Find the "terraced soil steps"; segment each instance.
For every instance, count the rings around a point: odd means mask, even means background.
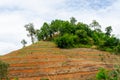
[[[35,56],[31,57],[27,56],[29,57],[16,58],[9,58],[1,59],[9,62],[11,62],[9,61],[16,63],[20,63],[25,62],[23,63],[28,62],[32,62],[45,61],[50,61],[48,60],[53,61],[57,61],[55,60],[59,61],[57,60],[63,60],[68,59],[66,57],[62,56]]]
[[[105,57],[107,62],[106,63],[101,61],[101,55],[107,55],[107,53],[105,52],[100,51],[92,49],[83,48],[71,49],[60,49],[56,47],[56,45],[50,42],[46,42],[42,41],[25,48],[13,52],[2,57],[1,60],[8,62],[10,65],[9,72],[9,76],[11,79],[18,76],[19,80],[39,80],[44,78],[48,78],[50,80],[83,80],[88,79],[93,76],[97,72],[100,67],[105,67],[103,68],[111,69],[113,68],[113,64],[109,62],[110,60],[110,58],[109,57]]]
[[[21,66],[21,63],[16,64],[12,65],[14,64],[11,64],[11,68],[8,70],[10,70],[9,74],[11,74],[10,77],[16,77],[16,76],[20,78],[21,77],[30,77],[39,76],[37,77],[42,76],[40,77],[48,75],[63,74],[74,73],[78,72],[82,72],[89,71],[87,72],[92,71],[97,71],[100,66],[102,67],[106,67],[108,68],[107,66],[108,66],[108,63],[107,65],[99,63],[100,64],[93,64],[89,63],[90,61],[83,64],[83,62],[81,61],[73,61],[72,63],[72,61],[65,63],[61,62],[63,63],[61,63],[57,61],[56,62],[58,63],[53,63],[53,61],[50,61],[46,62],[42,62],[41,65],[38,63],[29,63],[29,65],[25,63],[24,62]],[[109,64],[110,67],[109,68],[113,68],[112,67],[112,66],[113,65]],[[34,64],[34,66],[31,66],[31,64]],[[18,66],[13,66],[16,65]],[[53,66],[48,66],[51,65]],[[41,66],[42,64],[42,68]],[[75,64],[76,63],[78,64]]]
[[[22,70],[28,70],[35,69],[48,68],[52,68],[59,67],[57,68],[62,67],[77,67],[81,66],[82,68],[82,65],[84,69],[86,67],[90,67],[95,66],[93,67],[98,66],[100,66],[98,67],[102,66],[110,68],[114,67],[113,66],[112,64],[106,64],[108,65],[104,64],[84,64],[84,67],[83,64],[79,65],[63,65],[59,64],[61,65],[54,65],[50,66],[52,65],[48,66],[38,66],[40,65],[34,66],[25,66],[11,67],[10,66],[9,71]]]
[[[55,73],[58,73],[58,74],[63,72],[64,73],[65,70],[65,72],[68,71],[68,74],[69,72],[77,72],[78,71],[79,72],[79,71],[94,71],[94,70],[98,70],[98,68],[100,65],[98,66],[98,65],[60,66],[60,67],[49,67],[49,68],[29,68],[29,69],[24,69],[24,68],[22,68],[17,70],[16,69],[10,70],[10,73],[25,73],[25,72],[28,72],[28,73],[33,73],[33,72],[42,72],[42,73],[47,72],[46,74],[48,73],[48,74],[51,74],[51,71],[53,73],[55,71]],[[107,67],[108,65],[106,66],[106,65],[101,65],[102,67]],[[109,68],[112,68],[112,66],[111,65],[109,65]],[[42,71],[43,71],[43,72]]]
[[[19,80],[39,80],[43,79],[56,80],[86,80],[84,79],[89,80],[91,77],[92,74],[93,76],[98,72],[96,71],[92,72],[83,72],[73,73],[63,74],[49,75],[44,76],[40,77],[41,76],[37,77],[31,77],[19,78]],[[86,76],[87,76],[87,77],[86,78]],[[12,78],[12,80],[13,80],[13,79]]]
[[[9,70],[10,70],[9,75],[10,73],[9,77],[18,77],[22,79],[22,78],[31,77],[38,77],[45,78],[43,77],[50,75],[48,76],[62,75],[60,76],[64,75],[73,74],[80,73],[91,72],[96,72],[100,66],[105,67],[107,67],[103,64],[105,63],[100,62],[96,62],[83,60],[75,59],[75,60],[71,58],[72,59],[68,58],[70,59],[66,59],[66,57],[56,56],[51,57],[49,56],[44,56],[45,59],[46,57],[50,59],[48,60],[50,61],[39,61],[34,61],[34,59],[40,59],[35,57],[36,56],[32,57],[29,57],[29,56],[25,58],[28,58],[22,61],[24,63],[13,63],[9,66],[11,66]],[[60,59],[57,61],[58,60],[52,61],[51,62],[50,60],[54,59],[52,58],[56,59]],[[27,63],[25,62],[27,59],[31,59],[32,60],[27,62]],[[15,58],[17,59],[13,59],[13,61],[16,61],[18,59],[19,61],[19,58]],[[65,75],[63,78],[67,78]],[[87,76],[88,73],[86,73]],[[41,57],[43,56],[38,56]],[[61,77],[60,79],[62,79]]]

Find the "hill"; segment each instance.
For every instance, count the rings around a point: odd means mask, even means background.
[[[109,69],[111,69],[113,68],[113,64],[117,63],[115,59],[120,57],[118,57],[107,52],[97,50],[89,48],[81,48],[67,49],[63,49],[57,48],[55,44],[51,42],[45,41],[41,41],[34,44],[16,51],[14,51],[8,54],[1,57],[0,58],[2,60],[10,64],[9,71],[9,76],[11,79],[18,76],[19,80],[48,80],[46,79],[53,80],[87,80],[95,76],[95,74],[101,66],[102,67]]]

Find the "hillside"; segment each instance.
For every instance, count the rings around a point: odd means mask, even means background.
[[[63,49],[57,48],[55,44],[51,42],[44,41],[40,41],[32,45],[16,51],[14,51],[8,54],[1,57],[0,58],[2,60],[10,64],[9,72],[9,76],[11,79],[18,76],[19,80],[40,80],[44,79],[55,80],[87,80],[93,77],[100,67],[103,67],[108,69],[112,69],[113,68],[113,64],[117,63],[115,59],[116,59],[116,56],[111,54],[110,53],[97,50],[88,48],[81,48],[67,49]],[[118,56],[117,58],[119,58]]]

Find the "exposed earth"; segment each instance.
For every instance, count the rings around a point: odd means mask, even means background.
[[[10,53],[6,55],[0,57],[0,59],[10,64],[9,71],[9,77],[12,79],[16,77],[20,79],[18,80],[48,80],[46,79],[53,80],[94,80],[93,78],[98,71],[100,67],[103,67],[110,70],[113,68],[113,64],[115,64],[120,61],[120,60],[116,60],[118,61],[115,60],[120,58],[110,53],[90,48],[83,48],[65,49],[61,49],[57,48],[55,44],[51,42],[41,41],[32,45]]]

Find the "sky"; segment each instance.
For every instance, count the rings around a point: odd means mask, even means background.
[[[118,37],[120,37],[120,32],[119,34],[120,28],[120,0],[0,0],[0,55],[3,55],[12,51],[15,50],[22,48],[21,40],[24,39],[30,44],[30,39],[31,38],[27,37],[27,33],[24,27],[24,25],[29,23],[33,23],[36,29],[40,29],[40,28],[44,22],[48,22],[49,23],[53,20],[57,19],[68,20],[71,18],[69,17],[74,17],[76,18],[78,22],[83,22],[89,24],[93,21],[91,20],[97,20],[102,26],[102,30],[103,30],[108,26],[112,26],[113,30],[113,34],[114,34]]]

